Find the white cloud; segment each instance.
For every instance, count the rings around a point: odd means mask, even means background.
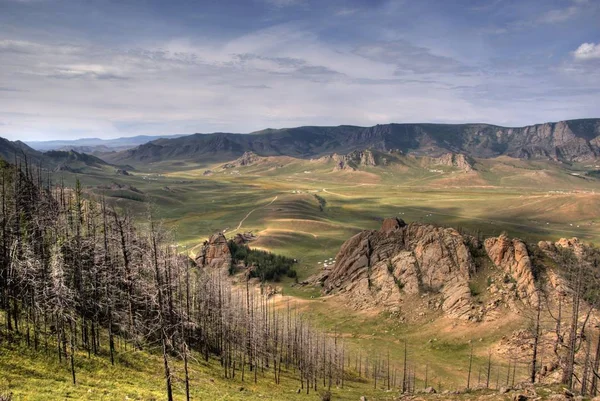
[[[341,8],[335,12],[335,15],[340,17],[349,16],[357,13],[360,10],[357,8]]]
[[[295,6],[300,5],[304,3],[304,0],[262,0],[266,3],[276,7],[282,8],[283,7]]]
[[[562,22],[572,19],[580,13],[582,7],[576,6],[572,6],[562,9],[556,9],[548,11],[539,18],[538,22],[550,24]],[[584,4],[583,2],[579,4]]]
[[[573,54],[576,59],[581,60],[600,59],[600,43],[597,44],[593,43],[583,43],[575,50]]]

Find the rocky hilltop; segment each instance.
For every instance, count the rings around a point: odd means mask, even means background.
[[[570,162],[591,160],[600,157],[600,119],[581,119],[539,124],[522,127],[503,127],[487,124],[387,124],[368,127],[347,126],[327,127],[310,126],[281,129],[272,129],[246,134],[221,133],[199,134],[170,139],[159,139],[128,150],[107,155],[107,160],[120,163],[149,162],[172,160],[206,161],[211,160],[227,161],[241,156],[246,152],[253,152],[261,156],[289,156],[299,158],[316,158],[332,154],[345,155],[366,149],[388,152],[398,150],[404,153],[438,158],[449,153],[459,154],[477,158],[489,158],[503,155],[517,158],[532,159],[539,158]]]
[[[448,317],[475,321],[499,318],[501,308],[510,308],[518,313],[520,308],[537,306],[538,288],[551,296],[557,291],[564,291],[566,284],[549,260],[556,259],[560,249],[571,249],[577,253],[578,247],[585,247],[574,239],[528,246],[525,242],[502,235],[481,241],[472,236],[463,234],[455,229],[420,223],[407,224],[398,218],[384,219],[381,230],[362,231],[345,242],[336,257],[334,266],[323,272],[314,280],[321,283],[325,294],[337,294],[346,298],[349,305],[357,309],[380,307],[393,311],[414,304],[415,300],[426,300],[426,309],[439,310]],[[487,283],[482,295],[474,287],[477,274],[486,268]]]

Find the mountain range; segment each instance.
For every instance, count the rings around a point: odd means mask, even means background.
[[[590,161],[600,157],[600,119],[577,119],[519,127],[504,127],[488,124],[432,124],[428,123],[388,124],[365,127],[344,125],[334,127],[312,126],[278,129],[267,129],[247,134],[229,133],[194,134],[187,136],[165,137],[142,136],[110,140],[88,139],[61,141],[32,142],[38,150],[21,141],[9,141],[0,137],[0,157],[9,161],[13,161],[16,155],[25,156],[33,163],[41,162],[50,168],[62,168],[73,162],[96,167],[105,162],[119,165],[151,163],[165,161],[211,162],[232,160],[241,156],[247,151],[262,156],[288,156],[307,159],[335,153],[344,154],[359,150],[370,149],[386,152],[392,151],[423,156],[439,157],[450,152],[477,158],[491,158],[503,155],[523,159],[546,159],[569,163]],[[43,152],[38,149],[57,148],[64,151]]]
[[[45,152],[41,152],[32,148],[21,141],[10,141],[4,138],[0,138],[0,158],[10,163],[18,161],[22,163],[26,162],[33,166],[43,166],[41,167],[48,170],[59,171],[83,172],[91,169],[116,168],[103,160],[93,155],[70,150],[69,151],[53,150]]]
[[[139,136],[115,138],[116,139],[87,138],[83,138],[71,140],[28,141],[24,142],[33,149],[40,151],[55,150],[73,150],[86,153],[101,152],[129,149],[154,140],[162,138],[175,138],[182,135],[157,136],[139,135]]]
[[[167,139],[158,139],[127,150],[103,155],[106,161],[119,164],[130,163],[140,164],[163,161],[189,161],[194,162],[228,160],[241,156],[246,152],[253,152],[261,156],[290,156],[300,158],[311,158],[334,153],[343,154],[368,148],[384,151],[398,151],[417,155],[438,156],[450,152],[481,158],[490,158],[503,155],[523,159],[550,159],[565,162],[582,162],[600,157],[600,119],[579,119],[517,127],[504,127],[487,124],[389,124],[363,127],[345,125],[334,127],[309,126],[280,129],[268,129],[248,134],[221,133],[199,134]]]

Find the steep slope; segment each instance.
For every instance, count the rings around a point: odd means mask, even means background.
[[[250,151],[262,156],[285,155],[302,158],[312,158],[334,153],[347,154],[357,150],[372,149],[383,151],[399,150],[403,152],[438,157],[450,152],[481,158],[488,158],[503,155],[519,158],[543,158],[570,162],[590,160],[600,155],[600,119],[587,119],[547,123],[517,128],[503,127],[485,124],[389,124],[366,127],[349,126],[327,127],[311,126],[281,129],[270,129],[249,134],[216,133],[212,134],[198,134],[172,139],[159,139],[131,149],[108,156],[111,162],[155,162],[167,160],[216,161],[230,160],[240,156],[245,152]]]
[[[24,143],[20,141],[10,141],[4,138],[0,138],[0,158],[10,163],[14,163],[15,159],[25,160],[26,158],[28,162],[40,163],[38,162],[43,159],[43,154],[35,150]]]

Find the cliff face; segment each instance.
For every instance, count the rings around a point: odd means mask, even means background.
[[[470,276],[475,268],[464,237],[455,230],[416,223],[407,225],[402,221],[395,219],[386,219],[380,231],[364,231],[351,238],[341,248],[336,258],[336,264],[324,282],[324,288],[327,293],[342,292],[349,295],[352,303],[358,308],[379,305],[392,308],[402,302],[405,297],[423,292],[439,293],[441,297],[441,308],[450,316],[466,319],[473,318],[469,281]]]

